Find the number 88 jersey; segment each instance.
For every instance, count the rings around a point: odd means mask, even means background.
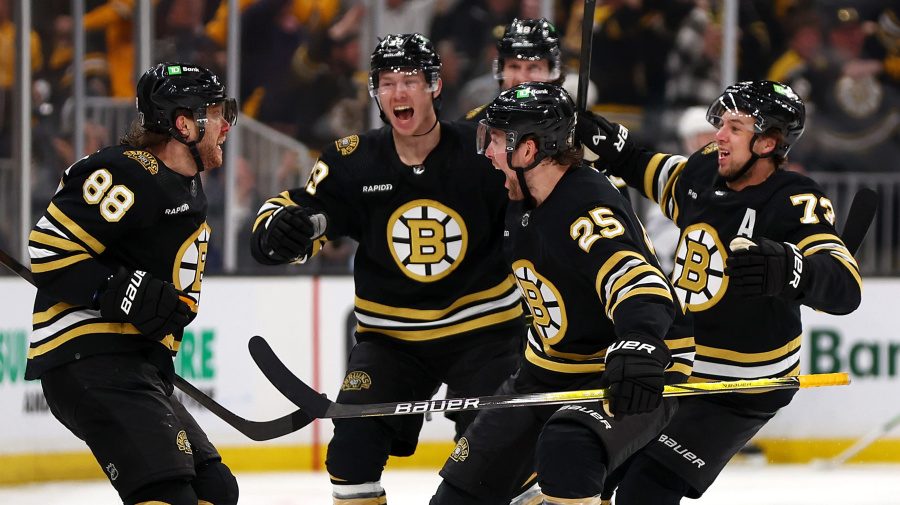
[[[29,246],[33,274],[39,289],[35,300],[33,332],[25,378],[37,378],[43,370],[85,356],[102,352],[125,352],[160,344],[143,338],[132,325],[104,321],[94,308],[96,291],[103,281],[121,266],[131,270],[143,270],[162,280],[170,282],[199,302],[210,231],[206,221],[208,203],[198,175],[187,177],[174,172],[150,153],[126,144],[103,149],[77,162],[67,169],[47,209],[30,233]],[[162,343],[173,353],[179,349],[181,336],[179,332],[163,339]]]

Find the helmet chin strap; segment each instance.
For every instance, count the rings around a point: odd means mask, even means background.
[[[507,160],[508,166],[516,172],[518,181],[526,203],[526,207],[531,208],[535,208],[537,204],[536,200],[531,193],[527,185],[525,178],[525,172],[529,171],[538,165],[547,156],[542,153],[537,153],[533,162],[526,167],[518,167],[513,164],[512,159],[512,152],[507,152]]]
[[[434,123],[430,129],[424,133],[420,134],[414,134],[413,137],[418,137],[427,135],[433,131],[437,125],[439,121],[437,117],[437,115]]]
[[[759,134],[754,134],[750,142],[750,147],[751,157],[737,173],[725,178],[727,182],[734,182],[742,178],[754,163],[759,159],[764,158],[768,158],[774,155],[774,150],[762,155],[756,153],[753,149],[756,141],[759,137]]]
[[[197,121],[196,123],[198,127],[198,139],[195,141],[187,141],[174,127],[170,128],[170,132],[175,140],[187,146],[197,167],[199,173],[204,171],[203,163],[197,145],[203,138],[205,134],[205,128],[202,121]]]

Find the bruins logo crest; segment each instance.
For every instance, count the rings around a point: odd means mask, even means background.
[[[462,262],[467,248],[468,238],[466,226],[459,214],[441,203],[431,200],[415,200],[402,206],[395,211],[388,221],[387,229],[388,241],[392,255],[403,273],[420,282],[434,282],[448,275]]]
[[[360,371],[353,371],[345,377],[341,387],[342,391],[358,390],[367,389],[370,387],[372,382],[370,377],[366,372]]]
[[[466,460],[469,454],[469,445],[467,439],[464,437],[462,437],[457,444],[450,456],[451,459],[458,462],[461,462]]]
[[[177,433],[176,442],[178,449],[184,452],[189,455],[193,455],[191,445],[187,437],[185,430],[182,430]]]
[[[206,261],[211,229],[205,221],[201,226],[181,247],[178,253],[174,268],[173,277],[177,283],[176,288],[184,291],[199,303],[199,295]]]
[[[678,247],[673,274],[674,286],[680,298],[695,312],[705,310],[716,304],[722,297],[727,289],[728,279],[724,274],[724,270],[727,253],[714,229],[703,223],[699,223],[686,228]]]
[[[340,153],[344,156],[348,155],[355,151],[358,146],[359,142],[359,137],[356,135],[352,135],[340,139],[335,142],[336,147]]]
[[[158,173],[158,162],[152,154],[144,151],[133,151],[129,150],[124,152],[123,154],[139,163],[154,176]]]
[[[565,335],[567,328],[567,320],[565,316],[565,306],[560,293],[548,280],[536,272],[533,264],[526,260],[520,260],[513,263],[513,270],[520,291],[524,299],[528,304],[533,315],[533,322],[529,329],[530,335],[535,333],[548,345],[553,345],[559,342]]]

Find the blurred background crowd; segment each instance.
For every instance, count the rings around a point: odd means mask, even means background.
[[[578,73],[583,4],[581,0],[237,0],[151,0],[150,61],[186,61],[206,66],[237,87],[228,93],[238,97],[242,115],[235,136],[240,146],[222,169],[203,174],[211,204],[210,223],[214,231],[206,273],[285,273],[286,269],[255,266],[245,242],[259,203],[278,192],[303,183],[320,149],[336,139],[381,125],[367,94],[368,56],[381,34],[420,32],[431,38],[442,59],[443,99],[441,119],[456,119],[493,98],[500,90],[492,75],[497,39],[513,18],[548,18],[559,31],[567,74],[566,85],[574,94]],[[806,102],[809,118],[803,140],[791,151],[789,169],[807,172],[822,183],[830,193],[851,194],[860,184],[875,187],[881,195],[882,207],[863,270],[868,274],[893,275],[900,273],[896,255],[900,149],[900,0],[598,0],[594,18],[588,104],[593,110],[629,127],[638,143],[661,151],[689,153],[711,140],[713,128],[705,122],[705,107],[723,91],[722,49],[730,36],[737,46],[736,79],[766,78],[790,84]],[[49,201],[62,173],[75,159],[118,140],[134,113],[136,62],[136,0],[31,0],[31,35],[25,38],[30,61],[31,135],[30,171],[15,166],[15,127],[16,19],[22,0],[0,0],[0,199],[0,248],[15,255],[22,251],[21,188],[29,187],[32,222]],[[354,245],[345,241],[333,243],[309,265],[289,270],[301,273],[348,273]],[[73,67],[78,24],[83,28],[84,121],[76,121]],[[239,42],[228,45],[232,23],[229,4],[239,6]],[[737,30],[723,27],[726,1],[737,8]],[[227,220],[234,239],[231,258],[222,231]],[[236,180],[226,207],[225,173]],[[232,61],[239,61],[237,75],[230,75]],[[850,201],[837,195],[845,211]],[[240,53],[229,59],[229,47]]]

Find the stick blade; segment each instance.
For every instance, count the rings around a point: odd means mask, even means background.
[[[256,364],[270,382],[287,398],[297,406],[314,418],[322,418],[327,416],[328,409],[334,404],[310,387],[292,373],[277,356],[263,337],[254,335],[248,342],[249,351]]]
[[[873,190],[869,188],[862,188],[856,193],[850,207],[841,237],[842,240],[851,254],[855,254],[861,245],[875,217],[878,207],[878,194]]]

